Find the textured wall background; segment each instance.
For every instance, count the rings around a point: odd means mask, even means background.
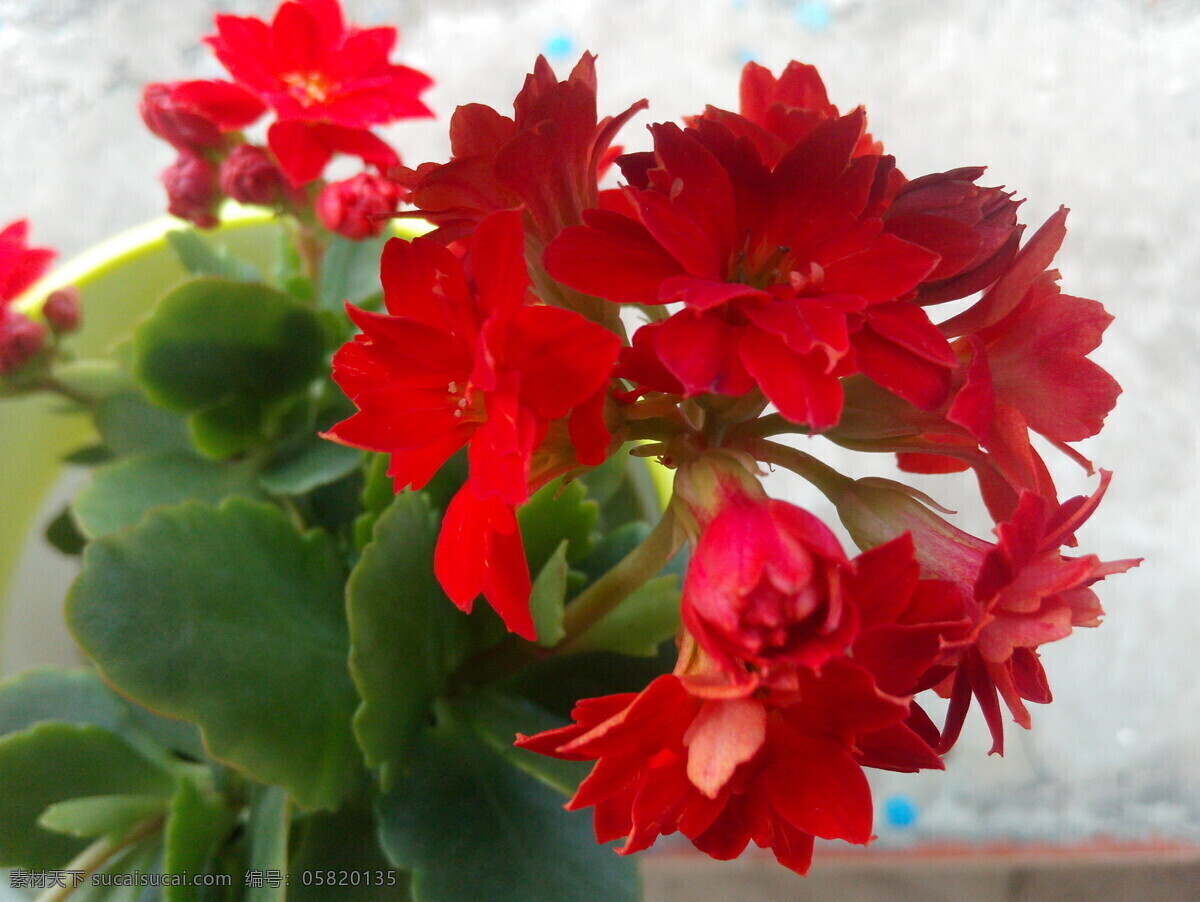
[[[792,58],[818,64],[838,106],[867,105],[873,131],[910,176],[970,164],[989,164],[988,184],[1006,184],[1028,199],[1022,217],[1036,226],[1061,203],[1072,208],[1067,242],[1057,261],[1067,293],[1100,299],[1117,319],[1097,357],[1126,388],[1105,432],[1081,450],[1117,475],[1099,515],[1081,536],[1081,550],[1109,558],[1145,556],[1144,567],[1101,586],[1108,622],[1044,652],[1057,703],[1036,712],[1033,733],[1013,737],[1008,759],[986,758],[982,731],[971,732],[955,751],[947,774],[880,779],[881,796],[915,803],[916,820],[907,828],[880,817],[880,839],[897,844],[933,837],[1074,839],[1098,835],[1200,839],[1200,680],[1195,586],[1200,582],[1200,481],[1197,477],[1200,320],[1200,7],[1188,0],[1021,0],[897,2],[886,0],[513,0],[349,1],[351,17],[361,23],[398,23],[403,30],[399,59],[432,73],[439,83],[427,100],[445,118],[459,102],[482,101],[506,110],[537,52],[546,52],[564,74],[582,49],[598,52],[602,111],[613,112],[646,95],[652,106],[624,135],[629,148],[646,146],[641,124],[699,111],[706,103],[733,107],[739,66],[750,57],[777,69]],[[4,116],[0,164],[0,221],[30,216],[36,241],[70,253],[158,214],[164,206],[156,178],[171,152],[142,129],[135,108],[141,83],[220,74],[197,37],[208,31],[214,9],[270,16],[268,0],[0,0],[0,109]],[[442,158],[447,150],[443,120],[398,126],[391,135],[409,163]],[[57,606],[62,587],[38,570],[26,570],[26,605]],[[951,508],[971,504],[968,483],[946,476],[923,485]],[[1081,471],[1060,468],[1064,496],[1092,490]],[[784,483],[790,499],[828,513],[799,483]],[[22,649],[27,658],[51,657],[52,636],[43,647]],[[981,515],[964,513],[966,528],[988,529]]]

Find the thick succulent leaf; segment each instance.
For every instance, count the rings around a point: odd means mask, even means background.
[[[680,595],[677,576],[671,574],[650,580],[572,643],[572,651],[606,651],[641,657],[654,657],[658,652],[659,645],[677,634],[680,620]]]
[[[568,566],[566,558],[568,542],[564,539],[533,581],[530,598],[530,611],[534,621],[538,645],[551,648],[564,638],[563,611],[568,589]]]
[[[426,731],[409,758],[409,767],[392,791],[378,800],[381,846],[396,866],[412,871],[412,894],[416,902],[457,902],[478,899],[483,887],[490,902],[632,902],[640,896],[634,862],[596,843],[589,814],[563,812],[561,794],[513,765],[462,719],[443,708],[437,727]]]
[[[372,542],[366,546],[347,584],[346,594],[351,643],[350,668],[362,700],[354,720],[354,730],[369,767],[379,768],[382,785],[389,786],[424,724],[430,721],[432,703],[443,691],[446,678],[462,659],[470,640],[469,620],[445,597],[432,571],[432,558],[437,536],[437,519],[422,493],[406,492],[396,497],[375,523]]]
[[[81,491],[73,506],[74,516],[83,534],[89,538],[96,538],[136,524],[152,509],[193,500],[216,504],[231,496],[266,499],[256,485],[252,467],[243,463],[223,464],[180,451],[160,451],[123,457],[97,469],[90,484]]]
[[[233,497],[217,509],[194,501],[155,511],[138,525],[93,542],[85,552],[82,572],[67,600],[68,623],[77,639],[112,685],[152,710],[199,725],[212,756],[260,781],[285,785],[304,807],[335,808],[357,778],[359,764],[349,724],[357,700],[345,664],[348,642],[343,606],[343,571],[327,535],[314,531],[301,536],[279,509]]]
[[[394,869],[381,850],[372,811],[348,805],[336,813],[310,815],[293,826],[293,849],[290,855],[288,902],[326,902],[333,897],[342,902],[406,902],[410,900],[408,875]]]

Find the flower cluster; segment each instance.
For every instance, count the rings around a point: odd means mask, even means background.
[[[1089,358],[1110,319],[1097,302],[1062,294],[1052,262],[1066,232],[1061,209],[1025,242],[1013,192],[979,184],[985,170],[973,166],[909,179],[867,130],[863,109],[840,113],[813,67],[792,62],[779,77],[752,63],[744,69],[739,112],[711,107],[684,122],[650,125],[651,149],[623,155],[611,145],[618,129],[645,104],[599,119],[593,58],[587,54],[564,82],[540,58],[507,116],[480,104],[459,107],[452,124],[453,159],[397,172],[420,216],[437,227],[428,237],[389,243],[381,266],[387,312],[350,311],[361,333],[336,355],[333,374],[359,411],[327,433],[339,442],[389,454],[396,488],[420,487],[465,444],[470,476],[447,510],[434,563],[445,593],[465,610],[481,592],[513,633],[536,639],[517,507],[550,478],[583,474],[627,443],[675,470],[674,493],[658,528],[632,556],[644,581],[684,542],[692,549],[682,591],[677,665],[639,692],[581,700],[570,725],[517,741],[542,755],[597,763],[568,806],[594,809],[597,838],[632,853],[675,831],[715,858],[731,858],[754,841],[798,873],[808,869],[815,837],[865,844],[872,834],[872,803],[863,768],[914,771],[938,767],[976,701],[999,753],[1003,748],[1002,701],[1018,725],[1031,726],[1027,704],[1052,698],[1037,649],[1102,616],[1092,585],[1137,563],[1063,554],[1105,494],[1108,472],[1093,495],[1062,501],[1030,433],[1092,470],[1071,444],[1098,433],[1120,390],[1115,381]],[[787,433],[814,435],[858,451],[895,453],[907,472],[973,471],[996,526],[994,542],[965,533],[937,514],[928,499],[897,481],[847,478],[812,456],[766,437]],[[764,464],[794,469],[833,501],[862,553],[848,556],[827,526],[795,504],[768,497],[759,479]],[[568,604],[564,648],[639,585],[624,573]],[[951,699],[945,723],[935,724],[915,698],[930,689]],[[598,181],[614,162],[620,187],[601,191]],[[955,315],[938,315],[938,304],[966,299]]]
[[[316,213],[327,228],[354,240],[377,234],[400,200],[402,191],[386,174],[401,161],[394,149],[371,129],[402,119],[433,115],[418,98],[433,82],[420,71],[388,61],[398,34],[393,27],[361,28],[346,24],[338,0],[284,0],[270,24],[257,18],[224,14],[216,16],[216,33],[205,39],[232,79],[149,84],[144,90],[140,113],[149,130],[174,146],[179,156],[162,174],[171,213],[205,229],[218,224],[217,207],[224,196],[243,203],[311,213],[314,194]],[[316,184],[335,155],[358,157],[365,170],[352,178],[323,185]],[[274,118],[266,132],[266,146],[247,142],[242,131],[269,113]]]

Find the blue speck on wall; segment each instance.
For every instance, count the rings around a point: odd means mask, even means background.
[[[827,29],[831,26],[833,17],[832,11],[827,3],[822,0],[800,0],[795,5],[794,14],[798,22],[804,27],[813,31],[822,31]]]
[[[754,51],[747,48],[740,48],[735,51],[734,56],[736,60],[739,64],[743,65],[756,59],[757,55]]]
[[[884,815],[889,825],[901,828],[906,828],[914,825],[919,815],[919,809],[913,799],[904,795],[893,795],[886,799],[884,805]]]
[[[547,37],[542,50],[549,59],[562,59],[572,54],[575,44],[573,38],[568,34],[560,32]]]

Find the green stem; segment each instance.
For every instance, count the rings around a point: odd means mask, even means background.
[[[739,439],[764,438],[775,435],[784,434],[809,434],[808,428],[802,425],[791,422],[779,414],[775,413],[742,423],[733,425],[729,431],[730,440],[735,441]]]
[[[598,580],[573,599],[564,610],[563,625],[566,637],[559,645],[560,649],[585,632],[659,572],[676,550],[675,520],[672,508],[668,506],[662,517],[647,537],[624,558]]]
[[[824,493],[830,501],[835,503],[852,480],[813,456],[794,448],[759,438],[744,438],[735,445],[740,449],[746,451],[762,462],[783,467],[803,477]]]
[[[160,831],[164,824],[164,817],[160,815],[136,825],[121,839],[114,841],[109,838],[101,838],[86,848],[64,868],[64,872],[82,872],[83,880],[79,885],[86,885],[89,877],[127,847]],[[76,888],[73,880],[64,885],[51,887],[37,897],[35,902],[61,902],[69,897]]]

